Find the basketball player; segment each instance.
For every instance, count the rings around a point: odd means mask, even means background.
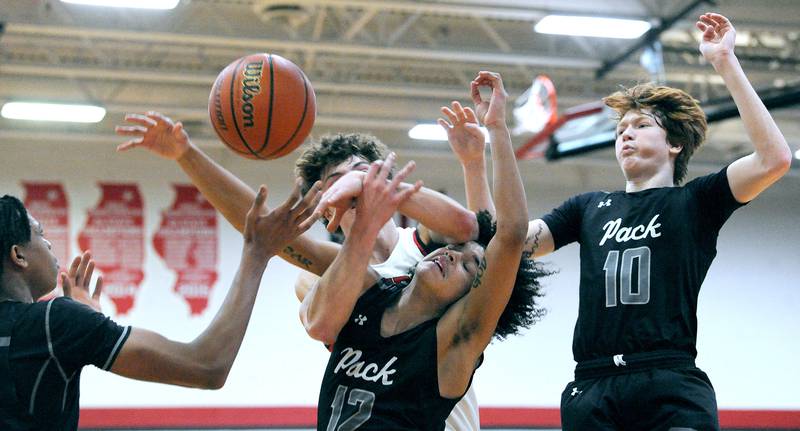
[[[418,263],[412,279],[404,284],[383,278],[369,266],[369,256],[379,232],[402,200],[402,192],[396,190],[398,179],[387,181],[393,160],[390,156],[384,164],[373,161],[364,179],[356,205],[352,228],[334,262],[305,298],[300,313],[309,335],[333,347],[322,385],[318,407],[318,429],[365,430],[410,429],[445,430],[445,418],[469,385],[485,348],[494,335],[503,337],[531,324],[541,312],[534,304],[533,297],[538,296],[537,271],[531,260],[522,258],[527,219],[525,198],[504,118],[506,96],[499,75],[482,72],[475,82],[492,88],[492,107],[484,120],[492,135],[494,188],[497,199],[497,231],[486,248],[474,242],[440,248]],[[337,296],[350,312],[346,319],[340,319],[324,306],[327,296]]]
[[[462,242],[478,237],[478,224],[476,215],[440,193],[423,187],[400,205],[399,210],[404,214],[420,222],[417,228],[399,228],[390,218],[380,232],[371,256],[371,262],[381,275],[388,278],[406,276],[409,270],[436,246],[430,245],[439,242]],[[251,199],[253,191],[242,181],[216,163],[192,143],[180,124],[158,113],[151,112],[144,115],[129,115],[125,118],[134,125],[117,127],[117,134],[135,137],[118,148],[121,152],[140,146],[164,158],[175,160],[212,205],[236,228],[242,230],[246,200]],[[324,192],[336,184],[351,171],[365,171],[371,162],[385,158],[387,149],[376,137],[363,134],[336,134],[326,136],[304,150],[296,164],[296,171],[307,185],[321,179]],[[341,246],[331,241],[319,240],[303,234],[284,249],[280,255],[289,262],[313,274],[321,275],[334,259]],[[471,431],[479,429],[479,415],[476,395],[471,387],[448,420],[448,430]],[[346,237],[351,231],[352,215],[348,205],[333,211],[327,211],[325,216],[330,218],[329,229],[334,230],[339,223]],[[332,298],[331,311],[341,313],[337,318],[346,319],[349,313],[337,302],[337,298]],[[296,293],[302,302],[308,283],[296,283]],[[402,183],[404,189],[420,186]]]
[[[107,371],[134,379],[198,388],[217,389],[224,385],[244,336],[262,276],[269,259],[313,223],[312,213],[318,198],[318,184],[301,200],[299,183],[288,200],[271,212],[265,208],[266,188],[262,186],[246,216],[242,257],[236,277],[220,309],[211,324],[193,342],[185,343],[175,342],[149,330],[120,326],[97,310],[102,281],[98,280],[94,293],[88,294],[94,265],[89,252],[76,259],[68,273],[60,274],[65,292],[77,300],[61,297],[42,302],[36,300],[52,291],[56,284],[58,264],[39,222],[32,218],[18,199],[7,195],[0,198],[0,326],[0,429],[5,431],[32,430],[76,430],[78,426],[80,373],[83,367],[90,364]]]
[[[575,378],[562,393],[561,414],[563,430],[719,430],[715,393],[706,374],[695,366],[697,323],[696,308],[699,289],[716,252],[716,239],[721,228],[732,212],[753,199],[788,172],[792,154],[782,134],[747,79],[734,53],[735,29],[723,15],[708,13],[701,15],[696,25],[702,33],[701,54],[725,80],[755,151],[713,174],[701,177],[680,186],[686,175],[689,158],[705,139],[706,119],[696,100],[681,90],[649,84],[639,85],[606,97],[603,101],[619,114],[615,152],[626,181],[624,191],[587,193],[572,197],[550,213],[529,223],[526,251],[540,257],[574,241],[580,244],[581,274],[579,312],[574,334],[573,351],[576,362]]]

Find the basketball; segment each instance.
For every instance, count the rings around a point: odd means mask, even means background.
[[[306,139],[314,123],[316,114],[316,98],[311,84],[301,69],[289,60],[275,54],[259,53],[246,56],[236,60],[223,69],[217,77],[210,93],[208,106],[211,123],[219,138],[233,151],[246,158],[267,160],[281,157],[290,153]]]

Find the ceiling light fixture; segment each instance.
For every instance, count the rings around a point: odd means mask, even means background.
[[[9,102],[4,105],[0,111],[1,116],[8,119],[43,121],[73,122],[80,123],[96,123],[101,121],[107,112],[103,107],[88,105],[60,104],[25,102]]]
[[[180,0],[60,0],[65,3],[95,6],[117,7],[122,8],[153,9],[168,10],[173,9],[177,6]]]
[[[447,132],[438,124],[421,123],[416,125],[409,130],[408,135],[410,138],[418,140],[447,141]],[[484,127],[480,128],[483,133],[487,142],[489,141],[489,137],[488,130]]]
[[[591,37],[634,39],[639,37],[651,28],[651,24],[645,21],[637,20],[613,18],[582,16],[556,15],[547,15],[534,25],[534,30],[539,33],[565,35]]]

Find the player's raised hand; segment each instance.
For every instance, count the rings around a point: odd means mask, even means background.
[[[90,286],[95,264],[89,251],[85,251],[82,255],[75,257],[67,272],[60,273],[64,295],[84,304],[99,312],[102,312],[99,300],[103,287],[103,280],[101,276],[98,277],[94,291],[90,293]]]
[[[476,77],[471,83],[471,94],[478,120],[488,128],[506,126],[506,106],[508,95],[504,87],[500,74],[494,72],[484,71],[480,71]],[[483,100],[479,90],[480,86],[486,86],[492,88],[492,93],[489,101]]]
[[[252,205],[247,214],[243,233],[244,239],[244,253],[255,255],[263,259],[268,259],[278,253],[289,243],[309,228],[318,217],[314,217],[313,213],[321,194],[320,189],[322,185],[319,181],[313,185],[303,198],[301,194],[301,186],[302,180],[298,177],[293,191],[286,201],[271,211],[265,206],[268,192],[266,185],[260,187]]]
[[[126,151],[140,146],[162,157],[172,160],[176,160],[183,156],[190,146],[189,136],[184,129],[181,122],[174,122],[169,118],[157,112],[151,111],[144,114],[127,114],[124,120],[132,125],[122,125],[114,127],[117,135],[133,137],[117,147],[117,151]]]
[[[399,205],[420,189],[422,185],[422,181],[417,181],[414,186],[403,190],[399,189],[400,184],[415,168],[414,161],[408,162],[391,180],[387,180],[394,164],[396,155],[392,151],[383,162],[379,160],[372,163],[363,181],[362,192],[356,202],[356,215],[354,225],[356,229],[380,229],[392,216],[396,211]]]
[[[328,232],[335,232],[339,225],[344,214],[349,210],[355,206],[356,198],[361,194],[363,186],[363,181],[366,176],[366,172],[358,171],[350,171],[341,177],[324,192],[315,210],[315,215],[320,216],[328,212],[332,212],[327,227]]]
[[[485,137],[479,126],[477,116],[471,108],[462,106],[458,101],[453,101],[450,107],[442,107],[441,112],[447,119],[439,118],[437,121],[440,126],[444,128],[448,136],[448,142],[455,155],[463,165],[478,161],[482,162],[484,159],[485,145]]]
[[[710,63],[715,66],[730,57],[734,52],[736,32],[730,21],[724,16],[714,13],[706,13],[701,15],[696,23],[696,27],[703,32],[702,39],[699,46],[700,51],[704,58]]]

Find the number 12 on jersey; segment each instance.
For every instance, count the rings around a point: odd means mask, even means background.
[[[375,394],[369,391],[353,388],[347,398],[347,403],[352,406],[358,406],[358,410],[352,415],[339,424],[348,388],[348,386],[338,385],[334,400],[331,406],[333,410],[326,431],[351,431],[356,429],[365,423],[370,418],[373,405],[375,401]]]
[[[620,250],[610,250],[603,267],[605,275],[606,307],[617,307],[617,293],[619,289],[619,299],[621,303],[631,305],[648,303],[650,298],[650,264],[651,250],[646,246],[623,250],[620,269]],[[633,277],[635,261],[638,276],[635,287]],[[618,289],[617,276],[619,272],[619,287]]]

